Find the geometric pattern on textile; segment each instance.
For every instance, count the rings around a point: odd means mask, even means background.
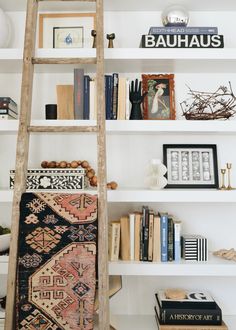
[[[73,241],[74,241],[78,239],[82,242],[83,241],[94,241],[96,237],[96,227],[91,224],[86,227],[86,229],[83,225],[79,225],[78,228],[72,226],[68,229],[72,232],[67,236]]]
[[[96,195],[80,194],[66,194],[44,193],[42,198],[41,193],[24,193],[22,197],[20,207],[20,220],[17,280],[17,311],[16,330],[93,330],[93,322],[96,276],[96,253],[97,231],[97,199]],[[33,220],[32,213],[36,214],[38,222]],[[68,236],[73,235],[73,240]]]
[[[26,239],[26,243],[30,245],[32,249],[34,249],[38,252],[48,252],[56,246],[59,241],[60,243],[61,236],[46,226],[45,228],[37,227],[31,234],[27,235]]]
[[[20,263],[24,265],[25,268],[29,268],[33,267],[34,268],[39,266],[39,265],[42,261],[42,257],[39,255],[35,253],[31,255],[27,253],[19,260]]]
[[[34,312],[24,320],[21,322],[21,326],[23,326],[19,329],[26,330],[26,329],[33,330],[39,329],[42,330],[55,330],[58,328],[49,321],[51,320],[49,320],[37,310],[34,310]]]
[[[56,194],[50,193],[40,193],[35,194],[43,201],[50,204],[52,209],[66,220],[72,224],[79,223],[85,223],[93,221],[97,219],[97,196],[88,194]]]

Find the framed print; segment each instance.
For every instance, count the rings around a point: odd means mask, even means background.
[[[44,14],[39,14],[39,48],[92,48],[93,40],[91,34],[91,30],[95,30],[95,23],[96,13],[48,13]]]
[[[83,42],[84,28],[82,27],[54,27],[53,30],[53,48],[82,48],[83,46]]]
[[[175,120],[175,111],[174,74],[153,74],[149,75],[143,74],[142,77],[142,83],[143,93],[147,92],[147,95],[144,99],[143,108],[143,115],[144,119],[159,120]]]
[[[217,153],[216,145],[211,144],[207,145],[195,144],[165,144],[163,147],[163,162],[167,168],[167,179],[168,183],[166,187],[167,188],[218,188],[218,176]]]

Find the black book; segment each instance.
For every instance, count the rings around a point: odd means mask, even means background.
[[[184,299],[177,299],[175,300],[167,298],[164,290],[159,290],[157,293],[158,299],[160,303],[161,308],[207,308],[211,309],[212,308],[216,308],[217,305],[215,301],[209,293],[205,291],[186,291],[185,289],[186,294]]]
[[[143,206],[142,221],[143,240],[143,255],[142,253],[143,258],[142,260],[144,261],[148,261],[148,252],[149,234],[149,210],[148,206]]]
[[[141,44],[142,49],[143,48],[224,48],[224,40],[223,35],[198,35],[194,34],[192,35],[184,34],[186,35],[170,34],[157,34],[153,35],[142,35]]]
[[[157,314],[160,324],[181,325],[221,325],[222,321],[222,312],[219,306],[215,302],[215,308],[193,308],[183,308],[168,308],[163,308],[160,306],[160,302],[156,293],[156,302],[155,310]]]

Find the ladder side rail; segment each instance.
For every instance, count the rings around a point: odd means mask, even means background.
[[[109,324],[109,292],[108,257],[108,225],[107,202],[107,189],[106,185],[107,181],[106,174],[106,142],[105,99],[104,76],[104,23],[103,4],[103,0],[97,0],[96,5],[97,47],[96,51],[97,59],[97,71],[96,75],[97,85],[97,124],[98,128],[97,143],[98,175],[98,264],[99,298],[98,296],[99,304],[99,330],[106,330],[110,329]]]
[[[35,51],[36,27],[38,8],[37,0],[28,0],[27,7],[24,47],[23,63],[22,82],[21,93],[20,110],[19,125],[17,141],[15,173],[15,180],[13,200],[12,211],[11,236],[9,259],[7,291],[6,313],[5,330],[15,330],[14,317],[16,310],[15,304],[16,290],[17,253],[18,247],[19,219],[20,212],[19,211],[19,206],[22,193],[25,191],[28,159],[29,143],[29,135],[27,131],[27,126],[29,125],[31,117],[32,92],[34,67],[32,63],[32,58]]]

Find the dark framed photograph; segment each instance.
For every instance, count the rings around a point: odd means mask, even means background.
[[[83,48],[84,46],[84,29],[81,25],[81,27],[53,27],[53,48]]]
[[[176,115],[175,108],[175,103],[174,80],[174,74],[152,74],[148,75],[144,74],[142,76],[142,83],[143,93],[147,92],[147,96],[144,98],[143,109],[143,118],[151,120],[174,120]]]
[[[218,188],[219,184],[218,177],[217,148],[215,144],[165,144],[163,147],[163,162],[167,168],[167,177],[168,183],[166,187],[167,188]]]

